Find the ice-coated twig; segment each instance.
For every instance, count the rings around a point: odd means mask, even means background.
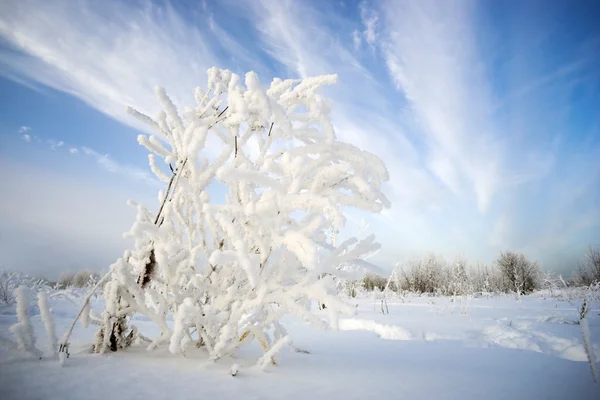
[[[68,350],[70,337],[75,326],[78,320],[86,309],[91,298],[97,289],[111,277],[112,272],[110,270],[101,278],[85,297],[82,307],[78,313],[69,329],[63,336],[59,344],[59,350],[58,348],[60,362],[64,365],[65,358],[69,358],[69,352]]]

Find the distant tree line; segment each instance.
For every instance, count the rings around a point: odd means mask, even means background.
[[[91,271],[63,272],[57,281],[51,281],[44,278],[39,278],[22,273],[13,271],[0,270],[0,305],[5,304],[12,304],[15,300],[15,290],[20,286],[24,286],[31,289],[35,292],[42,288],[66,289],[71,288],[91,288],[99,281],[100,277],[97,273]]]
[[[356,297],[359,291],[382,291],[386,289],[398,292],[402,291],[414,293],[451,296],[480,293],[510,293],[527,294],[550,285],[556,287],[558,281],[565,286],[587,286],[600,281],[600,251],[592,247],[586,255],[586,261],[578,267],[573,276],[567,279],[549,273],[543,274],[537,261],[532,261],[522,253],[509,251],[502,252],[496,261],[490,266],[477,265],[469,267],[465,258],[459,257],[450,262],[441,257],[431,254],[420,260],[414,260],[397,267],[389,278],[371,274],[366,274],[362,280],[345,282],[343,289],[349,297]]]

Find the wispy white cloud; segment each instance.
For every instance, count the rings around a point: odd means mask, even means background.
[[[81,149],[82,153],[93,158],[97,163],[99,165],[107,171],[113,173],[122,175],[131,179],[149,184],[154,187],[160,188],[161,186],[160,182],[155,178],[145,169],[130,165],[119,163],[107,154],[101,154],[94,150],[88,147],[82,147]]]
[[[48,143],[50,150],[54,150],[53,151],[64,146],[64,142],[62,141],[57,141],[52,139],[48,139],[46,142]]]
[[[361,35],[359,31],[355,29],[352,33],[352,38],[355,50],[356,48],[357,50],[360,46],[362,41]]]
[[[407,1],[402,3],[388,2],[383,6],[386,19],[386,39],[382,49],[388,70],[398,89],[406,96],[421,125],[421,132],[426,136],[428,148],[428,168],[456,195],[467,201],[470,194],[474,193],[478,208],[482,211],[487,210],[494,195],[508,172],[503,164],[504,142],[499,138],[498,126],[494,125],[494,96],[482,68],[475,41],[472,3],[443,3]]]
[[[104,170],[108,172],[113,173],[134,181],[144,183],[154,188],[161,188],[160,182],[149,172],[147,168],[140,167],[123,163],[116,160],[108,154],[102,154],[95,150],[86,146],[78,147],[66,145],[63,140],[47,139],[42,142],[50,151],[56,151],[62,149],[72,155],[82,154],[92,159],[99,166]],[[32,139],[26,134],[21,136],[28,142]]]
[[[361,21],[363,25],[364,29],[362,33],[365,40],[371,47],[375,46],[377,38],[377,33],[379,18],[378,14],[371,8],[370,9],[364,1],[360,5],[360,11]]]
[[[32,138],[30,134],[26,133],[30,131],[31,131],[31,127],[27,126],[21,126],[19,129],[19,135],[23,141],[24,140],[26,142],[31,142]]]
[[[204,81],[206,70],[218,61],[208,44],[205,34],[192,27],[168,4],[160,7],[148,3],[142,7],[136,7],[137,3],[109,1],[97,2],[78,0],[66,2],[33,1],[23,2],[1,2],[0,7],[0,35],[9,43],[26,53],[29,57],[5,49],[0,52],[0,65],[21,79],[39,83],[69,93],[108,115],[128,125],[145,129],[125,113],[125,105],[132,105],[146,112],[154,113],[157,109],[152,89],[157,85],[168,87],[175,101],[183,102],[191,97],[193,88]]]
[[[563,80],[563,78],[571,76],[577,79],[581,78],[585,66],[589,63],[589,59],[577,59],[550,72],[536,77],[525,84],[516,88],[513,92],[509,93],[503,100],[499,106],[515,100],[517,98],[525,96],[541,88],[547,87],[549,85]]]

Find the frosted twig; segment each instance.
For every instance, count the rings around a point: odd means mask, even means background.
[[[109,271],[102,277],[85,297],[82,307],[78,313],[72,324],[70,328],[64,335],[59,344],[59,353],[64,353],[68,359],[68,350],[69,340],[73,330],[78,320],[83,313],[87,306],[92,296],[99,286],[100,287],[111,275],[112,271]],[[61,363],[65,361],[62,354],[58,354],[61,359]]]

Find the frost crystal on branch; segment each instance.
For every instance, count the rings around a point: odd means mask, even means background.
[[[255,72],[246,73],[244,86],[239,77],[227,70],[212,68],[208,72],[208,90],[195,89],[196,104],[179,112],[163,88],[156,91],[163,110],[154,119],[130,108],[130,113],[153,128],[156,135],[139,135],[138,142],[149,150],[151,171],[167,186],[159,195],[160,202],[157,214],[138,204],[138,217],[129,233],[135,240],[135,247],[111,266],[112,279],[105,287],[107,304],[96,350],[122,348],[126,343],[127,320],[134,313],[143,314],[158,325],[161,334],[149,344],[149,350],[167,344],[171,352],[184,354],[189,348],[203,347],[213,361],[256,339],[265,353],[258,363],[263,367],[291,339],[279,321],[284,314],[294,314],[319,327],[327,327],[327,323],[311,313],[311,302],[326,302],[331,326],[335,329],[338,314],[351,314],[354,310],[338,299],[333,279],[342,263],[352,263],[379,248],[372,236],[360,241],[351,238],[340,244],[328,243],[329,233],[345,226],[344,208],[350,207],[377,213],[390,205],[380,188],[388,176],[385,166],[377,157],[349,144],[338,141],[330,118],[330,102],[317,92],[320,87],[335,83],[337,77],[332,75],[296,80],[274,79],[267,90],[262,87]],[[224,199],[212,197],[223,188],[226,192]],[[172,328],[166,322],[171,316],[174,322]]]

